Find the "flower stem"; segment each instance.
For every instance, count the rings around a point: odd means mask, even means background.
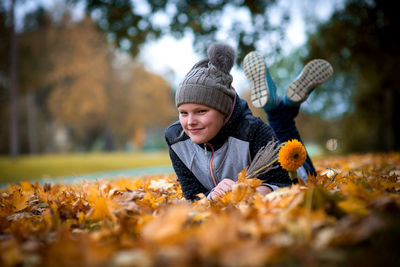
[[[297,177],[297,172],[295,171],[288,171],[289,176],[291,180],[295,180]]]

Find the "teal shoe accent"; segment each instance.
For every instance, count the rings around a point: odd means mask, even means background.
[[[298,106],[303,102],[298,103],[290,101],[287,96],[286,94],[283,98],[283,101],[286,105],[296,107],[294,106]]]
[[[302,71],[295,81],[290,84],[287,90],[283,101],[288,105],[294,106],[298,106],[307,99],[310,93],[319,85],[325,82],[331,78],[333,74],[333,69],[330,63],[322,59],[315,59],[306,64]]]
[[[253,51],[246,55],[243,61],[242,65],[245,75],[251,83],[251,101],[253,105],[258,108],[264,108],[264,110],[270,110],[276,107],[277,103],[276,90],[276,86],[267,68],[263,58],[257,51]]]

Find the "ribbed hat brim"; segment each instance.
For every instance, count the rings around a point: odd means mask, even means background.
[[[221,112],[226,115],[230,113],[233,104],[234,90],[232,89],[232,97],[227,96],[226,92],[222,92],[219,88],[212,88],[212,91],[208,86],[204,86],[199,84],[185,84],[180,87],[176,95],[176,106],[179,107],[179,105],[186,103],[191,103],[202,104],[213,108]]]

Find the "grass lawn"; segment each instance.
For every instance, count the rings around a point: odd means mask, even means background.
[[[51,154],[32,156],[20,156],[16,161],[7,156],[0,156],[0,183],[5,183],[26,180],[31,180],[49,178],[54,177],[79,175],[98,172],[102,172],[146,167],[167,165],[171,164],[167,151],[161,152],[138,153],[140,152],[130,153],[119,152],[113,153],[61,154]]]

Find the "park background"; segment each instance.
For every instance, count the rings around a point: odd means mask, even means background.
[[[400,198],[399,107],[396,103],[399,99],[399,47],[397,10],[392,1],[378,0],[295,1],[283,0],[250,1],[246,0],[209,0],[203,1],[155,0],[4,0],[0,5],[0,266],[257,266],[399,266],[400,260]],[[196,61],[204,57],[206,49],[213,41],[225,41],[237,49],[238,57],[233,71],[234,85],[241,97],[248,99],[249,85],[240,67],[243,57],[254,48],[263,54],[282,95],[307,61],[313,58],[324,58],[332,63],[336,73],[304,103],[297,123],[317,171],[317,176],[309,176],[306,183],[292,184],[263,196],[255,192],[260,180],[245,178],[246,168],[238,176],[238,180],[227,194],[211,202],[201,193],[197,202],[186,201],[170,163],[163,136],[164,128],[178,118],[173,97],[179,82]],[[258,116],[265,117],[258,109],[253,111]]]
[[[339,154],[400,151],[400,127],[398,121],[400,106],[396,104],[400,93],[398,76],[400,48],[397,33],[399,22],[391,1],[338,0],[334,1],[216,1],[178,1],[174,0],[132,1],[60,0],[50,1],[8,0],[0,3],[0,174],[1,182],[151,166],[169,165],[163,134],[164,129],[178,117],[174,104],[174,93],[180,81],[193,64],[203,57],[209,44],[215,41],[225,41],[238,50],[237,64],[233,70],[234,85],[242,98],[249,99],[249,85],[239,67],[243,58],[251,50],[258,50],[263,54],[282,95],[289,84],[300,72],[306,62],[314,58],[323,58],[332,63],[335,71],[333,78],[316,90],[303,106],[297,124],[307,146],[315,156]],[[257,116],[265,117],[259,110],[253,110]]]

